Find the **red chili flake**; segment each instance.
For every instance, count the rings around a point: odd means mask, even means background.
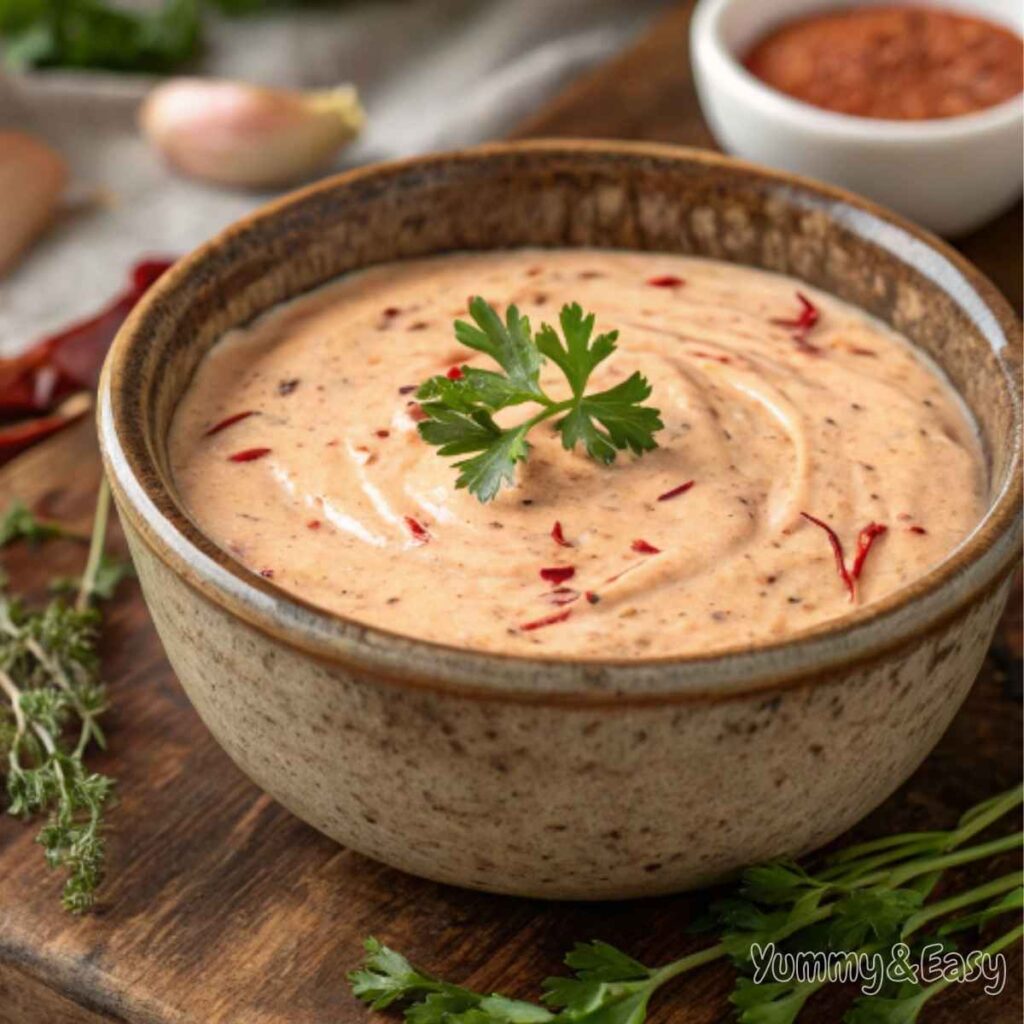
[[[646,554],[656,554],[662,550],[654,546],[645,540],[641,539],[635,539],[631,545],[631,549],[635,552]]]
[[[871,522],[861,530],[858,536],[856,553],[850,575],[856,580],[860,577],[866,560],[876,539],[888,531],[886,526],[875,522]]]
[[[663,275],[650,278],[646,283],[650,286],[664,288],[674,288],[685,284],[684,280],[674,275]]]
[[[388,438],[390,435],[390,431],[386,429],[379,429],[375,431],[375,435],[379,438],[384,439]]]
[[[541,568],[539,574],[542,579],[557,585],[561,584],[570,579],[575,575],[575,568],[571,566],[564,566],[560,567]]]
[[[791,331],[793,339],[801,350],[808,353],[819,353],[820,349],[807,341],[807,336],[820,320],[820,310],[801,292],[797,291],[796,296],[801,305],[801,310],[795,318],[777,318],[770,320],[773,324],[787,328]]]
[[[556,521],[553,526],[551,532],[551,536],[555,543],[563,547],[572,547],[573,545],[565,539],[562,526],[560,522]]]
[[[450,380],[461,380],[464,376],[462,370],[457,366],[453,366],[446,372],[446,377]]]
[[[417,422],[425,421],[428,417],[420,404],[416,402],[410,402],[408,406],[408,413],[411,419]]]
[[[591,591],[586,591],[585,596],[586,600],[592,605],[599,603],[601,599],[599,595],[595,592]]]
[[[205,437],[212,436],[229,427],[255,414],[253,410],[249,410],[231,415],[220,421],[209,428],[203,435]]]
[[[427,543],[430,539],[430,535],[427,529],[413,517],[405,516],[404,521],[414,540],[419,543]]]
[[[422,331],[429,327],[429,322],[421,320],[420,321],[416,321],[409,325],[407,329],[409,331]]]
[[[401,311],[400,307],[390,306],[383,309],[382,314],[385,318],[393,318],[398,315]]]
[[[927,530],[923,527],[919,525],[913,525],[908,528],[909,532],[911,532],[919,535],[923,535],[927,533]]]
[[[277,391],[280,396],[287,396],[294,392],[301,381],[297,378],[292,378],[279,381]]]
[[[800,512],[801,516],[808,521],[819,527],[826,532],[835,558],[838,573],[848,591],[851,602],[855,595],[855,583],[846,567],[844,553],[841,541],[836,533],[828,524],[805,512]]]
[[[419,385],[405,385],[398,388],[398,393],[404,395],[412,393],[416,391]]]
[[[570,617],[572,610],[567,608],[563,611],[519,625],[519,629],[523,631],[530,631],[534,630],[565,621]]]
[[[695,482],[693,479],[669,490],[658,496],[657,501],[666,501],[685,493],[694,486]]]
[[[874,350],[858,346],[847,346],[848,350],[854,355],[868,357],[877,357],[877,352]]]
[[[316,519],[312,519],[306,523],[307,528],[313,530],[319,530],[322,524],[320,520]]]
[[[270,453],[271,449],[268,447],[255,447],[237,452],[229,456],[229,461],[240,463],[250,462],[261,458]]]
[[[266,568],[259,570],[259,575],[264,578],[271,579],[274,577],[274,570],[269,568]]]
[[[732,361],[730,357],[720,354],[716,354],[698,350],[693,352],[692,354],[697,357],[715,361],[725,364],[730,364]]]
[[[568,587],[557,587],[544,596],[551,603],[557,605],[566,605],[578,600],[581,595],[578,591]]]

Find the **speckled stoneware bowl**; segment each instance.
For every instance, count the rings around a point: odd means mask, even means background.
[[[705,153],[654,145],[554,141],[497,146],[352,171],[270,204],[175,265],[125,324],[107,361],[100,392],[100,434],[109,475],[152,615],[172,665],[207,726],[246,774],[300,817],[351,848],[416,874],[485,890],[557,898],[627,897],[698,886],[754,860],[813,849],[852,825],[906,779],[939,738],[971,686],[1003,607],[1020,541],[1019,323],[992,286],[941,242],[849,194]],[[909,336],[944,367],[978,419],[991,473],[990,505],[983,521],[946,562],[902,592],[786,641],[701,657],[630,661],[523,658],[480,653],[412,640],[322,612],[245,570],[205,536],[182,508],[169,474],[166,440],[170,418],[198,363],[223,332],[345,271],[384,261],[454,250],[579,245],[698,254],[791,274],[866,309]]]

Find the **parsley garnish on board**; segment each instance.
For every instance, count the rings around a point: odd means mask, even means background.
[[[575,303],[563,306],[559,319],[564,340],[546,323],[536,333],[514,305],[508,307],[504,322],[485,299],[474,297],[468,306],[475,325],[456,320],[454,333],[461,344],[492,357],[504,373],[463,366],[451,374],[431,377],[416,392],[426,419],[418,425],[421,436],[444,456],[476,454],[455,464],[460,471],[456,487],[467,489],[483,502],[492,500],[504,484],[515,484],[515,466],[529,457],[528,432],[542,422],[558,415],[555,426],[567,451],[581,443],[589,457],[609,465],[620,450],[629,450],[638,455],[658,447],[653,434],[664,427],[658,410],[641,404],[652,394],[650,385],[638,371],[609,390],[587,394],[586,387],[593,370],[616,350],[617,330],[593,336],[595,318]],[[538,378],[546,356],[562,370],[573,393],[569,398],[558,402],[545,393]],[[498,410],[529,403],[542,406],[539,412],[513,427],[501,428],[492,417]]]
[[[659,967],[647,966],[600,940],[576,945],[564,958],[573,975],[545,979],[539,1003],[476,992],[426,973],[374,938],[367,939],[364,966],[348,975],[353,993],[374,1010],[403,1005],[407,1024],[644,1024],[650,1000],[668,981],[722,958],[731,959],[739,974],[731,999],[739,1024],[795,1024],[808,1000],[830,981],[753,981],[754,948],[774,944],[780,951],[849,954],[840,964],[859,954],[880,955],[886,964],[901,962],[900,942],[915,950],[936,942],[952,948],[948,938],[1011,914],[1012,926],[999,936],[970,944],[991,956],[1021,940],[1024,893],[1019,867],[973,887],[930,899],[950,869],[1021,850],[1023,835],[1018,832],[978,842],[976,837],[1006,815],[1019,811],[1024,793],[1021,786],[972,807],[951,830],[894,835],[844,848],[827,857],[813,872],[787,860],[748,868],[735,894],[713,904],[700,930],[716,934],[717,942]],[[888,980],[877,995],[859,997],[843,1017],[844,1024],[914,1024],[926,1003],[955,982],[945,978],[920,984]]]
[[[90,746],[104,747],[104,736],[97,721],[107,706],[95,647],[102,618],[94,603],[110,596],[129,570],[103,553],[111,498],[105,482],[101,487],[86,564],[81,578],[60,584],[74,589],[73,604],[56,597],[40,610],[30,609],[6,590],[6,581],[0,579],[0,777],[5,784],[9,813],[23,818],[46,817],[38,837],[49,866],[66,871],[62,902],[71,912],[82,912],[92,905],[104,871],[103,811],[112,794],[113,779],[88,770],[83,757]],[[54,524],[41,522],[16,503],[4,519],[0,547],[19,540],[38,542],[60,536],[76,536]]]

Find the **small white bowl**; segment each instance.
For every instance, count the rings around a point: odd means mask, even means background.
[[[1020,96],[974,114],[923,121],[897,121],[851,116],[814,107],[771,88],[747,71],[740,61],[753,44],[778,25],[811,12],[844,6],[825,0],[700,0],[691,23],[691,56],[701,108],[717,140],[726,151],[756,162],[831,182],[867,196],[946,236],[961,234],[983,224],[1014,202],[1022,191],[1022,147],[1024,143],[1024,102]],[[932,0],[929,4],[980,16],[1024,34],[1024,5],[1015,0]]]

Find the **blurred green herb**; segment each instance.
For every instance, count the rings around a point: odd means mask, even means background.
[[[23,818],[46,817],[38,836],[49,866],[67,872],[62,901],[70,912],[83,912],[92,905],[104,871],[103,811],[111,796],[114,780],[88,770],[83,758],[90,745],[105,746],[98,720],[107,707],[95,649],[102,618],[94,602],[110,596],[125,572],[104,554],[110,503],[109,489],[104,482],[99,492],[86,567],[77,584],[73,604],[56,597],[40,610],[29,609],[0,582],[0,776],[5,782],[9,813]],[[35,530],[23,530],[18,537],[37,540],[67,535],[65,530],[51,530],[42,537]],[[15,520],[28,523],[24,511],[14,513]]]
[[[828,857],[814,873],[793,862],[775,862],[747,869],[736,894],[713,904],[702,930],[717,932],[718,942],[660,967],[649,967],[604,942],[579,943],[564,959],[573,976],[547,978],[539,1004],[476,992],[429,975],[372,937],[366,941],[364,966],[348,975],[354,994],[376,1011],[402,1004],[407,1024],[644,1024],[650,999],[666,982],[716,960],[730,958],[740,974],[730,999],[740,1024],[794,1024],[810,997],[830,982],[755,982],[751,976],[755,946],[838,955],[838,964],[861,954],[879,954],[887,965],[898,955],[899,943],[949,943],[945,936],[1012,913],[1017,924],[982,948],[993,955],[1022,938],[1020,869],[945,898],[926,902],[948,869],[1021,849],[1023,835],[1019,832],[976,843],[975,837],[1003,817],[1020,809],[1024,792],[1020,786],[969,809],[952,830],[900,834],[848,847]],[[889,983],[878,995],[860,997],[843,1018],[846,1024],[913,1024],[927,1002],[954,982],[949,978],[927,985]]]
[[[124,72],[167,73],[194,58],[200,49],[204,8],[211,7],[231,16],[253,14],[268,9],[290,5],[287,0],[162,0],[160,6],[137,10],[109,0],[0,0],[0,32],[7,64],[20,68],[88,68]]]

